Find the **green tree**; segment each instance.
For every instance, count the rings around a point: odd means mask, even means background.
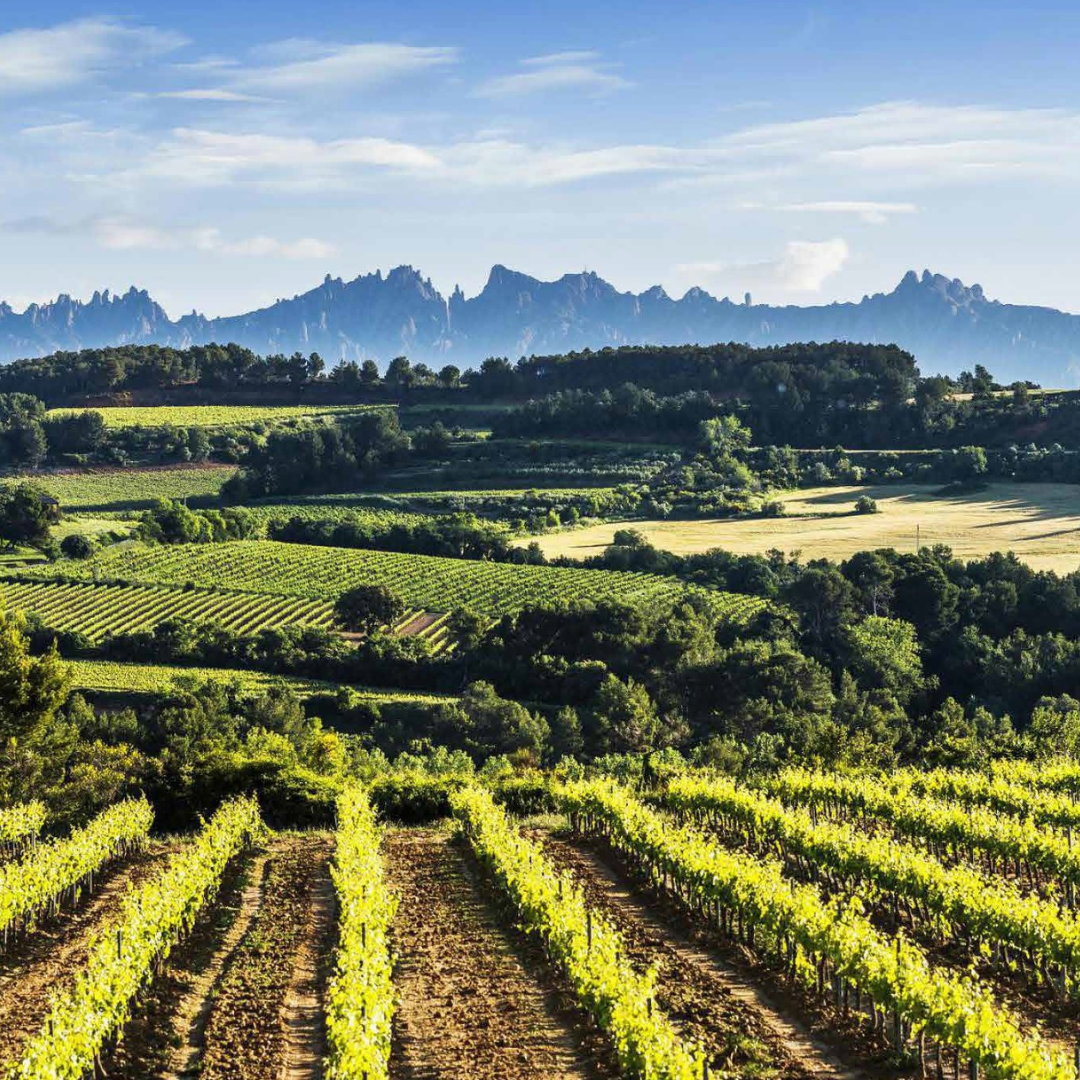
[[[36,484],[25,482],[0,488],[0,538],[9,550],[24,545],[40,548],[48,547],[50,540],[50,527],[60,517],[57,501]]]
[[[395,592],[385,585],[361,584],[340,595],[334,605],[335,617],[340,625],[349,631],[372,634],[384,625],[392,625],[406,612],[405,604]]]

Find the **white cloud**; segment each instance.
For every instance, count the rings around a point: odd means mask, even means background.
[[[390,43],[365,43],[341,45],[326,45],[305,41],[282,42],[272,53],[282,62],[238,70],[231,85],[267,92],[305,91],[371,86],[455,63],[459,57],[458,49],[447,47],[421,47]]]
[[[359,138],[323,142],[307,137],[278,136],[255,133],[238,134],[180,127],[150,152],[148,158],[136,171],[140,175],[198,185],[217,185],[246,180],[274,183],[292,182],[300,186],[324,186],[341,182],[359,170],[367,168],[421,171],[438,167],[439,161],[427,151],[414,145],[381,138]]]
[[[598,92],[622,89],[631,85],[627,80],[609,70],[609,65],[601,64],[599,54],[589,51],[568,51],[530,58],[521,62],[522,71],[492,79],[480,85],[475,92],[480,97],[511,97],[553,90],[569,89]]]
[[[180,47],[187,40],[181,35],[151,27],[133,27],[109,20],[94,18],[65,23],[44,29],[18,29],[0,35],[0,96],[41,93],[72,86],[110,69],[131,67]]]
[[[787,293],[819,293],[825,283],[842,269],[850,257],[849,245],[841,237],[819,242],[791,241],[786,244],[782,255],[774,259],[755,263],[729,264],[713,261],[705,261],[681,264],[675,267],[675,274],[682,281],[736,291],[760,289],[781,291]]]
[[[870,224],[885,224],[893,215],[907,215],[917,213],[918,207],[912,202],[883,202],[848,200],[825,201],[781,204],[774,208],[785,212],[804,213],[819,213],[843,215],[853,215]],[[773,208],[766,205],[765,209]]]
[[[260,100],[258,97],[222,88],[211,88],[197,89],[161,92],[157,96],[162,98],[184,100],[234,103],[239,102],[251,102]]]
[[[894,101],[847,113],[794,122],[756,125],[720,139],[716,146],[739,156],[787,160],[794,167],[823,166],[841,170],[888,171],[898,183],[930,179],[970,178],[972,170],[1080,175],[1080,113],[1059,109],[992,109],[976,106],[946,106]]]

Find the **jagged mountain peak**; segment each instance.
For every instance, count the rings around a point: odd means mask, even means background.
[[[982,362],[1001,379],[1032,378],[1047,385],[1073,385],[1073,368],[1080,363],[1080,317],[1044,308],[1014,306],[987,299],[982,288],[937,273],[909,271],[891,292],[866,296],[859,302],[803,307],[737,303],[694,286],[675,300],[658,284],[639,294],[622,292],[590,269],[545,281],[500,264],[493,266],[481,291],[469,298],[456,286],[448,299],[418,269],[404,263],[384,273],[379,269],[348,281],[327,274],[315,288],[242,315],[211,319],[194,312],[173,322],[147,292],[132,285],[122,294],[101,290],[84,303],[65,294],[48,304],[30,304],[22,314],[0,302],[0,360],[64,350],[136,342],[179,346],[231,340],[261,353],[318,351],[331,362],[337,358],[387,360],[403,352],[416,360],[476,363],[491,355],[519,356],[634,343],[673,344],[741,341],[755,345],[834,339],[897,343],[913,351],[924,370],[956,371]]]

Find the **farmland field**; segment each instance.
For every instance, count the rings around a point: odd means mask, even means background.
[[[537,539],[547,556],[586,557],[600,553],[620,527],[639,529],[656,546],[682,554],[722,548],[738,553],[760,554],[774,547],[789,553],[800,550],[804,558],[825,557],[842,560],[861,550],[885,547],[915,551],[917,526],[921,545],[946,544],[961,558],[974,559],[998,551],[1012,551],[1036,569],[1070,572],[1080,567],[1080,486],[1063,484],[991,483],[975,493],[939,495],[940,486],[898,484],[879,487],[827,487],[789,492],[781,496],[788,515],[782,518],[644,521],[604,524],[542,536]],[[857,515],[852,512],[855,500],[864,493],[876,499],[880,513]]]
[[[36,615],[51,630],[81,632],[95,642],[109,633],[118,634],[148,631],[167,619],[180,618],[216,625],[237,634],[256,634],[261,630],[287,626],[331,627],[333,620],[332,605],[326,601],[265,592],[244,592],[162,586],[58,581],[0,580],[0,597],[6,605]],[[407,609],[391,629],[396,635],[423,638],[436,650],[446,645],[447,631],[446,618],[417,609]]]
[[[532,604],[563,600],[644,602],[670,605],[686,593],[687,587],[674,579],[641,574],[516,565],[374,551],[294,545],[269,541],[238,541],[222,544],[149,547],[132,541],[106,548],[84,562],[26,569],[26,576],[47,580],[60,574],[83,581],[122,581],[141,586],[190,586],[306,599],[314,612],[321,601],[323,610],[345,590],[360,583],[384,584],[395,590],[409,608],[440,612],[467,606],[490,618]],[[764,606],[755,598],[698,590],[722,613],[738,621]]]
[[[1080,859],[1052,829],[1034,839],[1018,817],[985,807],[976,814],[913,792],[1013,790],[1018,809],[1046,797],[1024,783],[994,785],[984,774],[952,771],[905,774],[900,790],[870,776],[788,769],[750,784],[696,770],[671,778],[643,802],[635,790],[606,778],[571,782],[552,789],[558,814],[523,820],[499,805],[485,785],[449,775],[442,789],[456,832],[428,813],[404,829],[374,811],[382,789],[422,802],[433,778],[391,771],[338,794],[335,830],[267,831],[255,800],[228,801],[192,835],[151,839],[152,808],[141,798],[121,800],[69,834],[33,847],[0,874],[0,923],[15,940],[0,998],[0,1065],[8,1075],[79,1077],[97,1065],[108,1077],[433,1077],[612,1080],[620,1076],[897,1079],[941,1075],[1020,1080],[1075,1080],[1075,996],[1080,963],[1069,947],[1080,927],[1077,914],[1037,888],[1080,878]],[[0,827],[30,840],[42,826],[40,806],[9,810]],[[619,1064],[641,1060],[647,1073]]]
[[[177,666],[89,660],[74,660],[67,663],[74,689],[110,693],[161,694],[172,688],[178,679],[202,682],[238,683],[246,693],[258,693],[276,685],[288,686],[301,698],[337,690],[338,684],[314,680],[233,669]],[[407,691],[397,692],[358,687],[354,689],[358,699],[374,703],[387,702],[437,702],[446,699],[438,695]]]
[[[133,585],[19,581],[1,581],[0,595],[7,606],[36,614],[50,629],[82,632],[95,641],[110,633],[128,633],[151,630],[159,623],[170,618],[185,618],[215,623],[237,632],[255,633],[262,629],[288,625],[328,626],[332,620],[331,606],[325,602],[261,594],[225,593],[203,590]]]
[[[191,466],[111,468],[66,472],[44,473],[11,477],[14,481],[31,480],[59,500],[63,510],[69,512],[119,512],[149,508],[156,499],[211,498],[217,496],[223,483],[235,473],[235,465],[199,465]]]
[[[185,406],[107,407],[92,410],[100,413],[108,427],[215,427],[238,426],[322,416],[339,416],[358,413],[371,408],[385,408],[390,406],[335,405],[321,406],[298,406],[195,405]],[[85,411],[77,409],[58,409],[51,411],[50,416]]]

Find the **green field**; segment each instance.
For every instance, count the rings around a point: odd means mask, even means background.
[[[539,544],[549,557],[583,558],[602,552],[619,528],[637,528],[656,546],[684,555],[720,547],[741,554],[761,554],[773,548],[811,558],[846,559],[858,551],[886,547],[912,553],[918,545],[947,544],[957,556],[971,560],[996,552],[1012,551],[1036,569],[1068,573],[1080,567],[1080,486],[1067,484],[996,482],[967,493],[944,492],[936,485],[900,484],[875,487],[826,487],[787,492],[782,497],[787,515],[782,518],[750,518],[613,522],[539,537]],[[854,515],[854,501],[864,493],[876,499],[879,513]]]
[[[73,688],[77,690],[104,693],[160,694],[171,689],[178,679],[202,682],[210,680],[240,685],[244,692],[255,694],[276,685],[286,685],[303,698],[317,694],[332,693],[339,688],[338,684],[307,679],[271,675],[259,672],[216,668],[200,668],[87,660],[75,660],[64,663],[71,675]],[[360,699],[374,703],[405,702],[435,703],[447,699],[441,695],[400,691],[384,691],[367,688],[353,688]]]
[[[211,498],[217,496],[221,487],[237,470],[233,465],[199,465],[189,466],[97,469],[77,472],[60,472],[16,475],[10,478],[11,482],[31,481],[39,485],[59,501],[63,511],[85,513],[123,512],[148,508],[157,499]]]
[[[331,602],[350,587],[362,583],[383,584],[395,590],[409,608],[443,612],[466,606],[492,618],[531,604],[549,604],[567,600],[640,602],[653,606],[672,604],[689,588],[673,578],[595,570],[529,566],[262,541],[237,541],[219,544],[151,547],[134,542],[113,545],[83,562],[28,568],[24,574],[46,580],[62,575],[88,581],[120,581],[143,586],[161,585],[237,591]],[[700,590],[721,614],[740,620],[764,605],[762,600]]]
[[[307,522],[327,522],[335,524],[354,524],[360,527],[375,530],[385,530],[396,526],[407,529],[435,521],[433,515],[404,511],[358,507],[329,503],[312,503],[304,504],[263,504],[243,508],[253,517],[261,523],[260,533],[265,533],[266,525],[271,521],[286,522],[294,518]]]
[[[207,428],[252,425],[321,416],[354,414],[373,408],[389,408],[394,406],[337,405],[319,406],[234,406],[201,405],[185,406],[105,407],[91,410],[79,409],[62,409],[50,410],[50,416],[92,411],[100,413],[108,427],[117,428],[174,426]]]

